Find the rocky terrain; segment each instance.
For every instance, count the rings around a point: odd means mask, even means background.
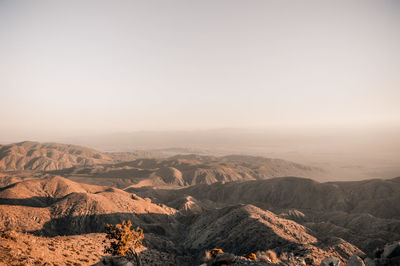
[[[104,229],[106,224],[116,224],[128,219],[145,230],[144,247],[141,252],[144,265],[220,265],[224,262],[236,265],[329,265],[329,261],[351,265],[363,265],[350,263],[382,263],[378,265],[395,265],[398,256],[396,244],[389,245],[400,239],[400,178],[384,180],[376,179],[353,182],[331,182],[321,183],[311,179],[295,177],[282,177],[291,173],[316,174],[323,170],[282,160],[238,155],[220,157],[192,155],[178,155],[166,158],[154,158],[132,159],[129,154],[105,154],[89,149],[69,145],[24,143],[0,147],[6,156],[1,157],[1,162],[7,162],[7,169],[0,173],[0,265],[94,265],[111,265],[120,259],[104,255]],[[30,163],[33,158],[45,164]],[[224,250],[212,254],[215,248]]]
[[[78,165],[91,165],[103,163],[112,163],[113,161],[111,157],[91,149],[78,146],[52,143],[45,143],[43,144],[35,142],[26,141],[26,142],[0,146],[0,170],[5,171],[32,170],[43,170],[41,171],[54,170],[68,168]]]
[[[60,177],[53,177],[44,179],[34,179],[16,183],[0,189],[0,229],[5,230],[13,229],[28,232],[34,232],[45,235],[70,234],[77,234],[87,232],[102,232],[106,223],[113,223],[114,213],[119,213],[121,217],[125,217],[135,221],[139,224],[143,224],[140,220],[153,218],[159,222],[168,221],[168,215],[173,214],[175,210],[164,205],[153,204],[149,199],[144,199],[130,193],[114,188],[79,184]]]
[[[400,211],[398,203],[400,199],[400,178],[385,180],[369,180],[354,182],[344,182],[320,183],[309,179],[289,177],[242,182],[218,183],[208,185],[199,185],[177,190],[142,188],[127,188],[126,191],[134,192],[143,197],[148,196],[157,202],[163,202],[169,206],[176,208],[181,208],[181,204],[189,197],[191,202],[197,203],[196,210],[205,210],[228,205],[251,204],[263,209],[273,211],[281,216],[295,221],[314,231],[314,234],[321,238],[330,237],[340,237],[347,240],[371,255],[374,249],[386,243],[400,239]]]
[[[105,153],[80,146],[52,143],[27,142],[0,146],[0,172],[7,173],[13,172],[13,177],[17,177],[23,172],[27,172],[27,176],[36,175],[38,171],[66,177],[79,182],[91,184],[97,184],[124,188],[130,185],[135,187],[150,186],[156,187],[169,186],[189,186],[199,184],[209,184],[217,182],[227,182],[245,180],[254,180],[285,176],[298,176],[311,177],[321,175],[325,172],[321,169],[303,165],[288,161],[253,156],[233,155],[221,157],[196,155],[192,154],[174,156],[166,158],[147,158],[152,155],[157,155],[153,152],[112,152]],[[6,182],[3,177],[0,182]]]
[[[191,212],[175,209],[162,204],[156,204],[147,198],[143,199],[135,194],[117,189],[76,183],[60,177],[26,180],[2,188],[0,192],[0,230],[4,232],[15,231],[30,233],[24,238],[34,239],[31,235],[43,237],[39,241],[49,242],[51,240],[42,240],[44,236],[52,239],[62,235],[85,235],[91,233],[102,233],[107,223],[119,223],[123,220],[130,220],[136,225],[140,225],[145,231],[147,239],[145,243],[147,248],[176,255],[178,261],[200,261],[205,250],[218,246],[233,253],[243,254],[255,251],[274,249],[279,254],[289,253],[289,257],[294,258],[296,252],[304,258],[313,259],[316,263],[326,256],[332,255],[344,261],[353,254],[364,254],[359,249],[343,240],[336,240],[335,244],[327,245],[320,245],[315,237],[307,233],[307,229],[293,221],[279,217],[271,212],[263,210],[252,205],[240,205],[201,212],[195,215]],[[335,250],[342,248],[340,252]]]
[[[191,186],[199,184],[210,184],[218,182],[225,182],[266,179],[276,177],[295,175],[296,176],[317,176],[324,173],[322,169],[307,166],[283,160],[251,156],[241,156],[237,155],[218,157],[210,156],[188,155],[177,155],[168,158],[158,159],[137,159],[133,161],[103,165],[95,165],[88,167],[77,166],[67,169],[51,172],[55,174],[61,175],[75,181],[92,184],[99,184],[125,188],[128,186],[137,187],[176,187]]]
[[[105,233],[97,233],[74,235],[65,236],[47,237],[37,236],[30,234],[13,231],[9,231],[6,233],[0,233],[0,265],[57,265],[61,266],[64,265],[72,266],[81,265],[104,265],[111,260],[116,260],[104,253],[104,245],[103,241],[105,238]],[[169,253],[145,247],[141,249],[141,258],[143,265],[187,265],[185,258],[179,258],[174,254]]]
[[[127,152],[102,152],[92,149],[80,146],[55,143],[43,143],[28,141],[6,145],[0,145],[0,171],[19,171],[28,170],[51,171],[69,168],[77,166],[81,166],[86,167],[101,164],[109,164],[126,161],[131,161],[137,158],[155,157],[160,155],[156,153],[143,151]]]

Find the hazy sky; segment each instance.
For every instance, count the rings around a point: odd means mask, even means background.
[[[298,126],[303,127],[366,125],[400,125],[400,1],[217,1],[97,1],[2,1],[0,3],[0,139],[39,137],[62,135],[81,135],[139,130],[165,130],[188,129]]]

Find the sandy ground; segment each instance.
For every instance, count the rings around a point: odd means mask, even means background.
[[[39,237],[28,234],[13,232],[10,232],[0,235],[0,265],[75,265],[89,265],[97,263],[104,255],[102,242],[105,238],[105,234],[91,234],[72,236],[58,236],[53,238]]]

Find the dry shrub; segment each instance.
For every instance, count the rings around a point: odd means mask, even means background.
[[[211,259],[212,258],[211,253],[210,251],[206,250],[205,253],[204,260],[207,261]]]
[[[134,257],[136,260],[138,265],[140,265],[140,259],[137,250],[142,247],[142,242],[144,237],[143,230],[140,228],[133,229],[131,221],[123,221],[122,224],[111,225],[109,224],[106,225],[106,238],[111,240],[110,246],[105,246],[105,252],[113,255],[122,256]]]
[[[210,251],[210,253],[211,257],[215,258],[217,254],[224,253],[222,249],[220,249],[214,248],[214,249]]]
[[[261,251],[257,252],[257,257],[261,259],[262,260],[272,263],[279,263],[280,261],[277,256],[275,252],[272,250],[269,250],[265,251]]]
[[[251,260],[256,260],[257,258],[256,254],[252,253],[248,254],[243,255],[243,257],[244,257]]]

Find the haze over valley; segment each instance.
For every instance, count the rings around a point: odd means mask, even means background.
[[[0,4],[0,265],[8,265],[187,266],[251,265],[274,266],[400,266],[400,6],[398,1],[274,1],[209,0],[135,1],[19,1],[3,0]]]
[[[170,155],[178,151],[170,149],[147,152],[104,152],[76,145],[24,141],[19,143],[0,146],[0,230],[11,236],[0,240],[3,244],[31,255],[21,257],[11,249],[2,251],[3,263],[18,261],[29,264],[37,260],[54,263],[63,261],[56,257],[42,255],[24,244],[34,242],[49,245],[52,252],[66,254],[70,262],[109,263],[98,242],[106,224],[129,220],[143,228],[146,234],[145,249],[141,252],[142,260],[150,265],[169,263],[183,265],[201,263],[204,252],[217,247],[236,255],[229,255],[230,260],[240,265],[251,263],[259,265],[296,265],[306,262],[318,265],[329,256],[345,263],[349,259],[374,257],[376,250],[400,238],[400,183],[399,178],[387,179],[372,179],[360,181],[318,182],[309,177],[321,178],[327,172],[320,168],[280,159],[246,155],[225,155],[221,156],[187,153]],[[78,252],[68,247],[53,249],[54,241],[61,243],[85,241],[95,253],[85,247]],[[237,255],[256,250],[259,258],[253,262]],[[277,258],[265,255],[267,251],[277,253]],[[18,232],[25,232],[30,236],[22,235]],[[390,263],[395,259],[387,258]],[[73,235],[81,236],[80,240]]]

